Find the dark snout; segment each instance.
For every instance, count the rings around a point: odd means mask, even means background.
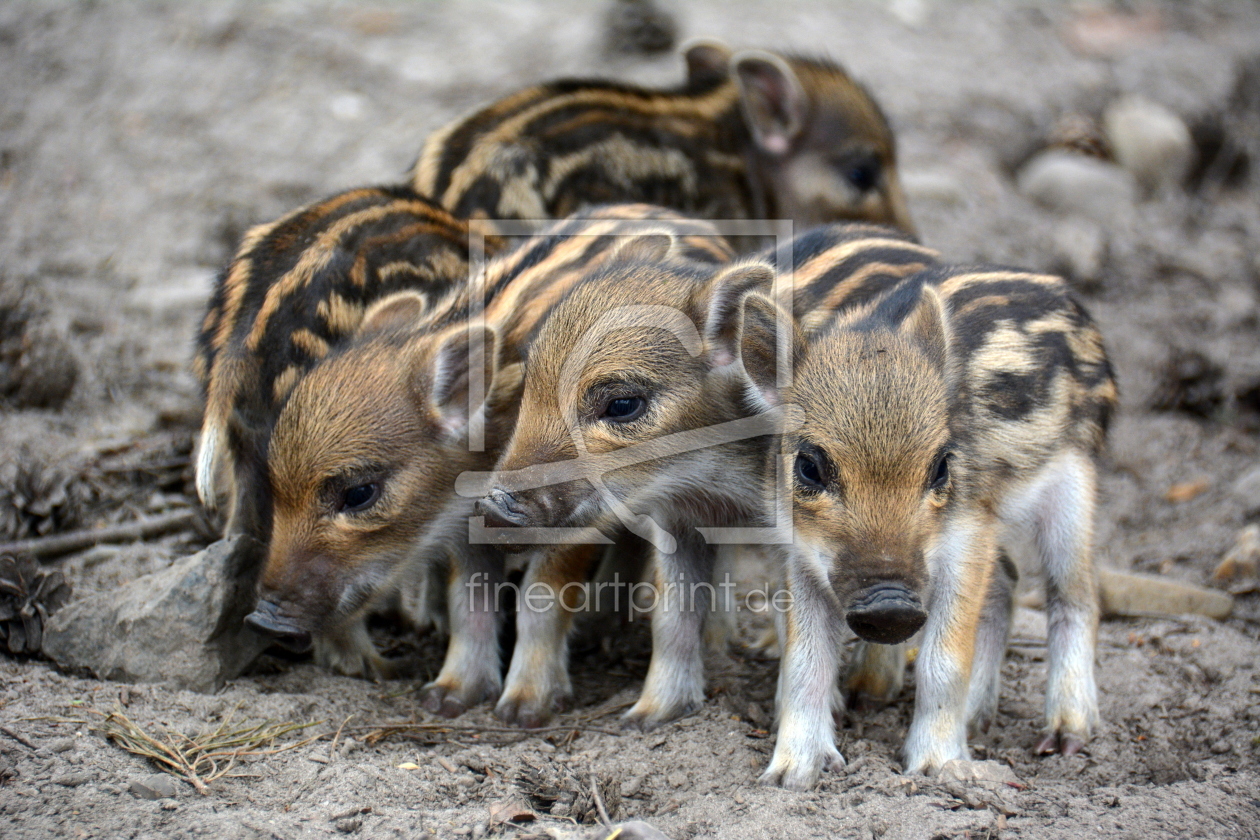
[[[524,527],[530,524],[530,514],[525,505],[511,493],[500,488],[495,488],[476,503],[477,512],[484,516],[486,525],[490,527]]]
[[[857,636],[866,641],[882,644],[896,644],[907,640],[923,626],[927,616],[917,596],[901,583],[883,583],[859,592],[855,597],[847,612],[847,622]]]
[[[278,606],[273,602],[260,599],[254,611],[245,617],[244,622],[255,631],[274,638],[278,643],[290,650],[300,653],[309,650],[311,646],[311,633],[299,627],[292,619],[282,615]]]

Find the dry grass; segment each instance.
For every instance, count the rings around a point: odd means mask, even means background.
[[[322,736],[317,736],[276,747],[270,746],[279,738],[287,734],[303,730],[322,722],[276,724],[269,721],[235,724],[231,714],[217,727],[190,737],[168,728],[164,734],[154,736],[117,709],[105,716],[102,725],[93,727],[125,750],[149,758],[162,770],[187,781],[200,793],[206,794],[210,783],[225,777],[242,777],[250,774],[232,772],[242,759],[277,754],[311,743]]]

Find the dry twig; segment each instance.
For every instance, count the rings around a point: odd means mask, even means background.
[[[7,543],[0,545],[0,553],[18,554],[24,553],[43,558],[55,557],[104,543],[133,541],[186,529],[196,522],[198,514],[194,509],[184,509],[109,527],[71,531]]]
[[[577,724],[562,725],[524,729],[517,727],[507,727],[438,723],[421,723],[400,722],[372,724],[352,727],[347,727],[350,731],[365,732],[364,740],[369,746],[392,734],[421,733],[448,734],[497,734],[523,736],[556,732],[573,733],[582,731],[621,736],[623,732]]]

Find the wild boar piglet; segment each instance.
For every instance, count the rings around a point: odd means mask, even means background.
[[[1016,570],[1003,551],[1026,548],[1045,576],[1049,625],[1045,732],[1039,751],[1078,752],[1098,720],[1093,660],[1099,603],[1092,554],[1098,460],[1116,399],[1115,383],[1100,335],[1087,314],[1058,277],[1004,269],[935,267],[917,274],[871,304],[821,322],[794,350],[797,360],[790,386],[781,390],[764,377],[758,384],[769,401],[793,405],[803,419],[799,428],[783,436],[780,456],[793,476],[794,541],[782,550],[792,605],[781,617],[780,634],[784,649],[779,684],[778,743],[763,782],[797,788],[813,786],[821,769],[844,764],[835,744],[833,716],[841,648],[849,632],[876,646],[902,644],[922,629],[921,649],[915,664],[916,708],[904,750],[905,772],[934,773],[948,760],[968,758],[967,725],[986,727],[996,713],[1001,665],[1010,624]],[[899,685],[903,657],[885,654],[883,685]]]

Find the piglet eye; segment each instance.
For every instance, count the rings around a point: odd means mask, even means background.
[[[814,454],[802,451],[797,453],[795,465],[796,476],[803,486],[809,489],[821,489],[824,485],[823,470],[818,458]]]
[[[950,477],[949,462],[953,456],[949,453],[942,453],[938,458],[933,471],[931,480],[929,484],[929,490],[935,491],[943,488],[948,484]]]
[[[864,193],[869,191],[877,185],[879,179],[880,167],[878,160],[868,159],[846,161],[841,166],[841,171],[845,179],[858,191]]]
[[[340,502],[339,511],[353,513],[365,510],[373,505],[380,497],[380,482],[373,482],[347,488],[343,493]]]
[[[646,408],[646,399],[637,396],[616,397],[608,402],[602,418],[614,422],[628,422],[638,418],[643,414]]]

